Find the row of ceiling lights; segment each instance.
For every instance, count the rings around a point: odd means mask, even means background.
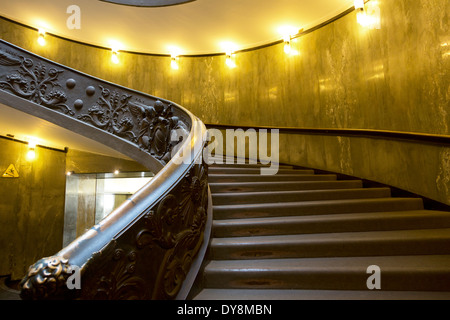
[[[298,51],[294,50],[291,46],[291,41],[304,29],[300,29],[290,26],[283,26],[278,29],[279,34],[282,36],[284,44],[284,53],[291,55],[297,55]],[[230,68],[236,68],[235,55],[238,50],[238,46],[230,42],[223,42],[221,45],[225,52],[226,59],[225,60],[226,65]],[[365,0],[354,0],[354,6],[357,13],[357,19],[358,23],[364,26],[367,26],[369,18],[365,11]],[[178,63],[181,50],[176,47],[171,47],[169,48],[171,60],[170,64],[172,69],[179,69]],[[111,59],[112,63],[116,64],[120,63],[119,57],[120,45],[116,42],[114,42],[111,47]],[[38,43],[43,47],[46,43],[45,36],[46,32],[42,29],[39,29]]]

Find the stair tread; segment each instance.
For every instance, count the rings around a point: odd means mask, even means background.
[[[228,173],[224,174],[220,173],[212,173],[207,175],[209,176],[207,177],[222,177],[226,178],[231,177],[252,177],[250,178],[259,177],[267,177],[267,176],[251,174],[239,173]],[[295,177],[300,178],[303,176],[310,177],[336,177],[336,175],[334,174],[316,174],[308,173],[303,175],[299,174],[288,174],[268,175],[269,176],[284,177],[289,177],[291,176]]]
[[[322,204],[331,204],[348,203],[371,202],[388,202],[411,201],[415,201],[417,198],[381,198],[379,199],[356,199],[334,200],[307,201],[297,201],[278,203],[251,204],[222,205],[214,205],[214,209],[219,209],[223,208],[227,209],[234,208],[240,209],[251,208],[280,207],[281,206],[285,208],[287,207],[304,206]]]
[[[374,272],[368,268],[374,266],[379,268],[382,289],[387,290],[436,291],[450,291],[450,255],[417,255],[403,256],[376,256],[309,258],[284,259],[219,260],[209,262],[204,271],[204,288],[234,288],[249,289],[253,288],[270,289],[301,289],[344,290],[361,290],[367,288],[367,279]]]
[[[450,273],[450,255],[412,255],[410,256],[390,256],[344,257],[299,258],[281,259],[263,259],[241,260],[211,260],[204,270],[208,273],[217,271],[222,272],[242,272],[246,273],[255,272],[313,272],[317,273],[337,271],[342,272],[365,272],[368,266],[373,265],[379,266],[383,273],[395,271],[396,272],[441,272]]]
[[[314,234],[286,235],[263,236],[241,237],[219,238],[213,238],[211,241],[211,246],[236,245],[242,246],[247,245],[259,245],[265,244],[284,245],[288,243],[315,243],[338,242],[342,244],[345,241],[349,242],[379,240],[385,242],[400,241],[405,242],[405,240],[450,240],[450,228],[443,228],[439,229],[423,229],[405,230],[383,231],[373,231],[351,232],[336,233]]]
[[[356,199],[334,200],[300,201],[277,203],[245,204],[213,205],[213,215],[214,219],[221,219],[259,217],[277,216],[308,215],[335,214],[361,212],[396,211],[403,210],[419,210],[423,209],[423,203],[422,199],[414,198],[378,198],[374,199]]]
[[[250,259],[267,259],[348,256],[383,256],[429,254],[450,254],[450,227],[440,229],[421,229],[385,231],[368,231],[314,234],[297,234],[223,238],[212,238],[210,246],[211,260]]]
[[[231,167],[216,167],[212,166],[214,167],[209,167],[209,172],[212,174],[216,173],[217,174],[260,174],[262,168],[269,168],[264,166],[256,167],[239,167],[235,166]],[[305,169],[283,168],[278,168],[277,174],[314,174],[314,170],[309,169]]]
[[[206,288],[201,291],[193,300],[253,300],[257,301],[272,300],[379,300],[445,300],[450,300],[450,292],[418,291],[396,291],[374,290],[310,290],[288,289],[220,289]]]
[[[230,237],[292,233],[299,234],[356,231],[395,230],[425,228],[435,228],[450,227],[450,212],[423,210],[414,210],[409,211],[349,213],[324,215],[287,216],[256,218],[244,218],[217,220],[213,220],[213,231],[214,237],[227,237],[228,233]]]
[[[255,182],[213,182],[209,183],[211,190],[214,194],[225,193],[230,195],[241,192],[253,192],[276,191],[288,191],[311,190],[333,189],[342,188],[362,188],[362,180],[329,180],[327,181],[287,181],[283,182],[277,181]],[[253,191],[255,190],[265,190],[263,191]]]
[[[381,191],[390,191],[390,188],[348,188],[344,189],[332,189],[310,190],[300,190],[278,191],[271,191],[249,192],[237,192],[232,194],[222,193],[212,193],[213,197],[220,198],[230,197],[231,198],[237,197],[264,196],[273,195],[271,196],[282,195],[286,195],[288,194],[297,195],[317,193],[328,192],[333,192],[338,193],[352,191],[360,192]]]
[[[265,224],[284,223],[288,224],[295,221],[316,222],[332,220],[339,221],[353,219],[363,220],[384,219],[390,219],[398,217],[404,218],[413,217],[433,218],[436,217],[445,217],[450,218],[450,212],[430,210],[409,210],[407,211],[395,211],[391,212],[387,211],[376,212],[350,213],[346,213],[337,215],[333,214],[327,215],[314,215],[292,216],[281,216],[273,217],[251,218],[225,219],[213,221],[214,225],[221,225],[256,224],[260,223]]]
[[[214,205],[225,204],[246,204],[282,202],[323,200],[342,199],[381,198],[390,197],[390,188],[352,188],[350,189],[335,189],[313,190],[285,191],[248,192],[231,194],[222,193],[220,194],[212,194],[212,200]]]
[[[328,181],[337,180],[337,176],[333,174],[278,174],[270,175],[248,174],[218,174],[212,173],[208,175],[208,181],[213,182],[235,182],[239,181],[244,182],[244,181],[248,182],[275,181]]]

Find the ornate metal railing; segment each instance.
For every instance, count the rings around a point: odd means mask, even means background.
[[[181,289],[189,272],[194,273],[193,262],[200,252],[204,252],[209,233],[207,226],[210,222],[209,190],[207,182],[207,167],[202,158],[202,151],[206,141],[206,129],[202,122],[185,109],[171,102],[138,92],[101,80],[55,63],[0,40],[0,103],[4,104],[41,118],[98,141],[117,150],[143,164],[157,174],[151,181],[101,221],[54,256],[43,258],[30,267],[28,273],[21,283],[21,299],[169,299],[180,298]],[[81,282],[78,288],[69,288],[67,281],[78,269]]]

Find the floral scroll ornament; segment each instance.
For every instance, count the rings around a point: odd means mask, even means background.
[[[156,299],[174,299],[181,288],[194,258],[198,251],[203,239],[203,232],[206,222],[207,190],[207,171],[206,166],[199,164],[192,168],[175,193],[167,195],[157,207],[156,211],[151,211],[145,217],[146,227],[137,234],[136,242],[139,249],[148,246],[161,248],[166,250],[165,257],[162,264],[151,296]]]
[[[131,105],[130,110],[139,120],[139,132],[137,142],[140,147],[162,162],[166,163],[170,160],[172,150],[187,136],[189,131],[184,124],[178,117],[174,115],[172,105],[165,106],[163,102],[157,100],[153,106],[139,105]],[[175,132],[176,132],[177,139],[172,139]]]
[[[129,115],[129,105],[128,105],[131,95],[126,94],[122,94],[116,90],[112,91],[100,85],[101,90],[101,95],[98,100],[96,105],[88,109],[87,114],[83,114],[77,117],[79,119],[92,124],[101,129],[119,136],[124,137],[133,142],[136,142],[136,137],[132,130],[135,126],[130,113]]]
[[[1,76],[0,81],[0,89],[9,91],[18,96],[31,101],[37,104],[42,105],[51,109],[55,109],[73,116],[74,112],[65,104],[67,97],[61,86],[58,82],[58,75],[64,72],[53,67],[49,69],[44,65],[40,63],[35,64],[31,59],[22,57],[17,57],[4,51],[0,51],[0,65],[7,66],[19,66],[19,68],[10,73]]]
[[[20,295],[22,299],[27,300],[35,299],[36,300],[44,300],[69,299],[73,299],[78,291],[76,290],[69,290],[67,286],[67,280],[72,274],[72,269],[68,262],[68,260],[58,256],[53,256],[51,257],[43,258],[30,267],[27,274],[20,283],[20,287],[22,288]]]

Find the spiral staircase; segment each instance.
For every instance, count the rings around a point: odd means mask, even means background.
[[[100,222],[55,255],[43,258],[32,265],[20,285],[20,298],[25,299],[198,299],[283,299],[450,299],[450,213],[445,211],[425,210],[422,199],[413,197],[393,197],[389,187],[367,187],[359,179],[338,179],[337,175],[289,165],[280,165],[277,175],[259,175],[262,165],[236,164],[233,159],[223,158],[232,164],[207,164],[202,154],[207,141],[205,125],[189,111],[169,101],[131,90],[90,76],[47,60],[0,40],[0,102],[93,139],[119,151],[144,165],[157,174],[151,181]],[[81,268],[81,290],[71,290],[65,285],[76,265]],[[379,277],[376,289],[370,286],[373,266],[378,267]],[[14,292],[8,291],[8,298],[14,298]]]

